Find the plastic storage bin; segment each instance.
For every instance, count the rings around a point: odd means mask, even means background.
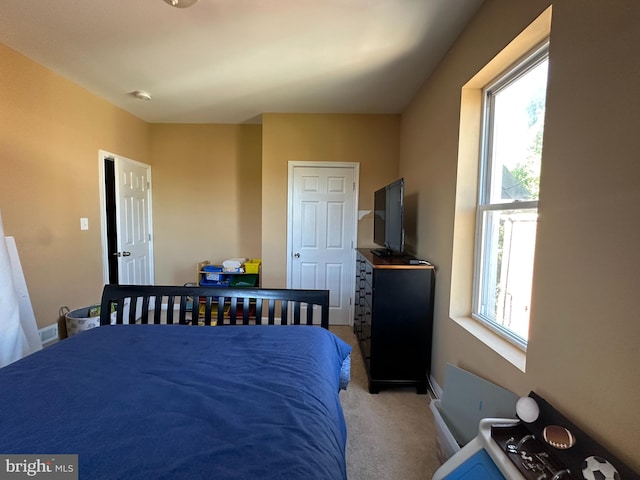
[[[261,259],[251,259],[247,261],[244,263],[245,273],[254,274],[260,273],[259,272],[260,265],[261,263]]]
[[[220,265],[215,265],[207,264],[202,267],[202,268],[203,271],[208,272],[223,272],[223,267]]]
[[[231,275],[230,286],[233,287],[255,287],[258,281],[258,274],[244,274],[242,275]]]
[[[441,400],[437,399],[433,399],[430,403],[430,408],[434,417],[436,432],[437,456],[441,463],[444,463],[462,448],[461,447],[456,440],[448,427],[440,409]]]
[[[200,281],[200,285],[202,286],[221,287],[229,287],[229,280],[227,276],[222,276],[217,280],[210,280],[207,278],[203,276],[203,277]]]

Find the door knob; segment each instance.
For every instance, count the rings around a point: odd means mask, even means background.
[[[300,258],[300,253],[297,252],[292,255],[296,258]]]
[[[130,252],[124,251],[126,252],[122,252],[122,256],[125,257],[127,257],[131,255],[131,252]]]

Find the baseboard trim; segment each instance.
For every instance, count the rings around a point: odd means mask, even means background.
[[[436,398],[440,399],[442,396],[443,391],[442,387],[438,384],[434,377],[430,374],[429,377],[429,382],[432,390]]]

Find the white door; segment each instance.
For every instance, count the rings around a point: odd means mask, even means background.
[[[289,217],[288,221],[289,259],[287,285],[291,288],[316,289],[328,289],[330,293],[330,323],[336,325],[347,325],[352,323],[352,306],[355,277],[355,260],[358,165],[354,164],[298,162],[289,162]]]
[[[118,229],[117,239],[119,284],[148,285],[152,283],[151,264],[150,201],[150,166],[119,157],[115,159],[116,195],[118,200],[116,206],[116,218]]]
[[[105,283],[148,285],[154,283],[151,195],[151,166],[104,151],[99,151],[100,171],[101,207],[103,262],[103,274]]]

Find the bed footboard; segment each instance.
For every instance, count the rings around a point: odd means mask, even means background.
[[[329,325],[329,290],[321,290],[207,287],[199,286],[148,286],[126,285],[105,285],[102,296],[100,322],[101,326],[113,324],[111,312],[115,310],[115,324],[153,323],[158,324],[223,325],[278,324],[311,325],[318,324],[327,330]]]

